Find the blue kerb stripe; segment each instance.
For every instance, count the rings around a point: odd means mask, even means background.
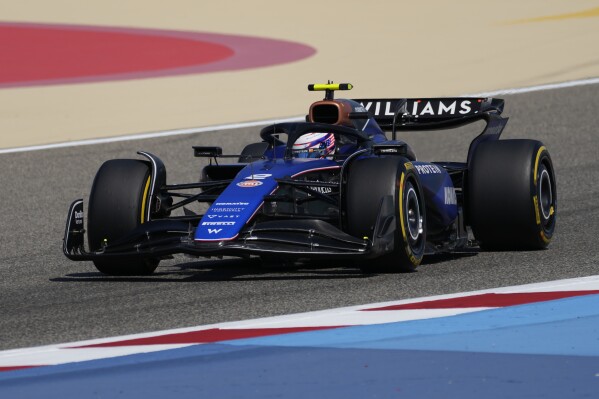
[[[312,332],[230,341],[225,342],[232,345],[250,345],[306,347],[430,350],[470,351],[478,352],[544,354],[591,356],[599,356],[599,295],[585,296],[483,311],[441,318],[344,328]]]
[[[115,359],[89,362],[84,368],[79,365],[48,367],[44,374],[13,373],[13,378],[0,379],[0,398],[38,398],[85,399],[90,398],[157,399],[174,397],[180,399],[215,398],[305,398],[309,397],[344,398],[392,398],[419,399],[426,398],[495,399],[540,397],[550,399],[559,399],[577,397],[595,397],[597,390],[597,358],[586,357],[491,354],[487,353],[389,350],[320,348],[256,347],[238,347],[209,344],[157,353],[131,356],[126,362]]]
[[[247,350],[261,346],[398,349],[421,350],[478,351],[491,352],[598,356],[599,352],[599,294],[491,310],[441,318],[367,326],[359,326],[319,331],[297,333],[268,337],[227,341],[218,344],[200,345],[171,350],[29,369],[0,373],[0,382],[21,377],[40,377],[61,373],[94,371],[103,368],[139,366],[145,363],[178,360],[198,356],[221,356],[225,354],[237,354],[241,356]]]
[[[136,398],[258,397],[397,397],[411,398],[434,397],[486,398],[527,397],[562,398],[575,396],[592,397],[597,391],[597,366],[599,311],[599,295],[595,295],[435,319],[373,326],[351,327],[336,330],[290,334],[286,336],[230,341],[226,343],[201,345],[165,351],[10,372],[0,374],[0,397],[47,397],[76,398],[107,397]],[[492,352],[515,351],[529,353],[539,350],[544,355],[483,353],[477,351]],[[587,356],[550,356],[546,353],[565,353]],[[396,349],[402,345],[416,350]],[[338,348],[331,338],[341,341]],[[444,350],[429,350],[439,346]]]

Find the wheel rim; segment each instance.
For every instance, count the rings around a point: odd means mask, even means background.
[[[412,242],[417,242],[423,232],[422,223],[422,218],[420,210],[420,206],[418,196],[415,190],[411,184],[409,184],[406,194],[405,209],[406,220],[409,234]]]
[[[544,220],[548,220],[552,216],[553,198],[553,193],[551,179],[547,170],[544,167],[541,171],[539,179],[539,203],[542,215]]]

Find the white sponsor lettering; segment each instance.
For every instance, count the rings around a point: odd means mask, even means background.
[[[418,115],[418,108],[420,101],[415,101],[413,104],[412,115]]]
[[[210,234],[218,234],[221,230],[222,232],[222,228],[216,229],[210,229],[209,227],[208,232]]]
[[[469,100],[446,102],[439,100],[429,101],[415,100],[412,104],[411,115],[418,116],[435,116],[456,115],[457,112],[463,116],[472,112],[472,102]],[[391,110],[392,102],[386,101],[388,102],[384,102],[384,116],[391,116],[395,115],[395,110]],[[381,102],[374,102],[374,115],[379,116],[381,115]],[[372,108],[373,102],[369,102],[363,107],[368,111]]]
[[[385,111],[385,115],[388,116],[393,116],[395,114],[394,112],[390,110],[391,104],[391,102],[387,102],[386,104]]]
[[[227,213],[231,212],[236,213],[242,212],[245,208],[237,207],[216,207],[210,209],[211,212],[220,213]]]
[[[420,113],[420,115],[424,115],[426,114],[431,115],[435,115],[432,105],[430,102],[427,102],[424,108]]]
[[[457,199],[454,188],[452,187],[444,187],[444,195],[445,201],[444,201],[446,205],[457,205]]]
[[[441,169],[438,166],[430,164],[432,165],[414,165],[417,170],[419,174],[438,174],[442,173]]]
[[[456,107],[456,103],[455,101],[450,104],[450,105],[446,107],[442,101],[439,104],[439,109],[438,113],[441,115],[444,113],[455,114]]]
[[[461,109],[459,112],[461,114],[467,114],[471,111],[471,107],[469,106],[471,103],[472,102],[465,100],[467,101],[463,101],[460,105]]]
[[[258,180],[262,180],[272,176],[272,174],[254,174],[243,178],[249,180],[254,180],[254,179]]]
[[[75,220],[75,224],[79,225],[82,224],[83,224],[83,215],[84,217],[83,211],[75,211],[74,214]]]
[[[214,204],[217,206],[240,206],[249,205],[249,203],[247,202],[219,202]]]
[[[226,218],[238,218],[241,216],[238,214],[228,214],[230,215],[224,214],[226,215],[208,215],[208,216],[210,219],[215,218],[221,219]]]
[[[202,225],[225,225],[229,226],[231,225],[235,225],[236,222],[232,221],[223,221],[221,222],[202,222]]]
[[[311,189],[322,194],[327,194],[332,192],[332,188],[330,187],[312,186],[313,187],[308,187]]]

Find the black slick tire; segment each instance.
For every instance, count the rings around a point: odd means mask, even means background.
[[[146,161],[127,159],[107,160],[99,169],[94,180],[90,194],[88,212],[88,241],[90,249],[94,251],[101,249],[103,245],[118,240],[147,220],[151,171],[150,165]],[[94,260],[94,264],[100,272],[110,275],[149,275],[156,269],[159,260],[151,258],[110,258]]]
[[[347,232],[356,237],[373,237],[373,230],[375,226],[383,197],[390,196],[395,210],[393,248],[391,252],[375,259],[365,260],[361,267],[363,271],[390,272],[407,272],[415,270],[422,260],[425,251],[426,237],[426,224],[425,205],[422,191],[417,174],[409,160],[404,157],[393,157],[368,158],[357,160],[353,162],[348,173],[345,193],[346,197],[345,219]]]
[[[556,182],[552,163],[549,153],[541,142],[533,140],[500,140],[481,143],[477,148],[468,171],[468,221],[475,237],[479,242],[482,249],[493,250],[533,250],[546,248],[551,240],[555,229],[557,205]]]

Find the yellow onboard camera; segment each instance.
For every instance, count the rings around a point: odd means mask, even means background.
[[[351,90],[353,87],[353,85],[349,83],[343,83],[335,84],[331,82],[325,84],[308,84],[308,91],[325,91],[325,99],[330,100],[334,98],[334,91],[339,90]]]

